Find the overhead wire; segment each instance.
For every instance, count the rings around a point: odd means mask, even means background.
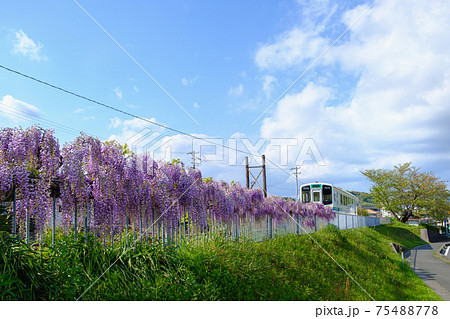
[[[249,152],[237,149],[202,138],[168,126],[150,120],[133,114],[129,112],[124,111],[116,107],[111,106],[106,104],[73,92],[58,86],[51,84],[47,82],[6,67],[0,64],[0,68],[45,85],[74,96],[104,107],[123,114],[131,117],[136,118],[149,123],[177,133],[183,135],[215,145],[231,150],[253,156],[261,156],[258,154],[256,155]],[[316,243],[346,274],[361,288],[374,300],[371,295],[367,293],[367,292],[331,255],[313,238]],[[269,159],[265,159],[271,163],[289,176],[289,177],[294,178],[291,174],[280,167]],[[113,266],[113,262],[108,269]],[[83,296],[81,295],[78,299],[79,299]],[[88,288],[89,289],[95,282]],[[313,237],[308,234],[311,238]]]
[[[73,0],[80,9],[102,30],[132,61],[151,79],[169,98],[174,102],[198,125],[200,125],[195,119],[165,88],[146,70],[128,51],[109,33],[91,14],[79,3],[75,0]]]
[[[77,136],[83,131],[78,129],[56,122],[51,120],[36,116],[31,115],[18,109],[16,109],[12,106],[1,102],[0,103],[4,108],[0,108],[0,110],[7,114],[11,115],[14,117],[27,121],[31,123],[45,124],[54,129],[65,133],[73,136]],[[99,136],[101,139],[105,137]],[[85,132],[88,134],[90,132]]]
[[[32,76],[28,75],[16,70],[12,69],[0,64],[0,68],[1,68],[7,71],[26,78],[65,93],[87,101],[106,108],[111,110],[143,121],[160,127],[176,133],[190,137],[193,139],[200,140],[208,143],[214,145],[230,150],[245,154],[250,155],[255,158],[260,156],[260,154],[256,154],[235,148],[222,144],[217,143],[206,138],[199,137],[195,135],[168,126],[137,115],[131,113],[120,109],[114,106],[109,105],[61,87],[50,83]],[[292,175],[279,166],[269,159],[266,158],[266,162],[267,161],[282,171],[289,176]]]
[[[76,0],[72,0],[105,32],[137,65],[147,74],[147,75],[171,97],[194,121],[198,124],[195,120],[173,97],[157,82],[153,78],[114,38],[79,4]],[[284,91],[281,96],[272,103],[252,124],[252,126],[286,93],[291,87],[295,85],[300,78],[330,49],[353,25],[350,25],[350,27],[325,51],[307,68],[307,70],[290,85],[287,90]],[[314,238],[309,234],[308,234],[321,249],[343,270],[372,300],[376,300],[343,268]],[[182,134],[200,140],[206,141],[211,144],[218,145],[224,148],[251,155],[251,156],[255,156],[254,154],[229,147],[212,142],[205,139],[199,138],[187,133],[182,132],[177,130],[179,134]],[[293,177],[290,173],[284,170],[280,167],[268,159],[266,160],[271,163],[290,176],[289,177]],[[379,0],[375,0],[372,4],[357,20],[367,11],[372,8],[372,6]],[[88,288],[89,290],[95,282]],[[83,296],[81,296],[76,300],[78,300]],[[113,265],[112,263],[108,269]],[[171,129],[169,130],[175,131]]]

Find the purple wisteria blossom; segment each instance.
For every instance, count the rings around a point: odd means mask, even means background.
[[[120,233],[126,225],[137,231],[144,221],[148,226],[153,221],[158,220],[158,227],[163,226],[167,232],[179,232],[182,226],[187,230],[187,222],[198,234],[212,228],[212,223],[237,223],[248,218],[261,219],[270,216],[276,221],[284,221],[296,216],[301,217],[303,224],[308,227],[314,227],[314,216],[327,222],[335,218],[335,214],[330,208],[318,203],[302,204],[295,201],[274,196],[265,197],[260,189],[248,189],[236,182],[228,183],[203,177],[199,170],[186,167],[179,161],[167,162],[155,161],[146,155],[137,155],[132,153],[125,147],[113,141],[104,142],[83,133],[72,142],[66,144],[60,149],[58,141],[51,130],[44,130],[36,126],[25,129],[19,128],[7,128],[0,130],[0,200],[15,188],[17,203],[17,218],[22,232],[27,212],[35,220],[37,230],[42,230],[51,215],[51,183],[56,181],[59,186],[59,203],[62,208],[62,220],[67,230],[73,223],[74,210],[77,210],[78,225],[87,215],[87,206],[90,206],[89,227],[102,236]]]

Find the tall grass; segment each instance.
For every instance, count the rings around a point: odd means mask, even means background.
[[[363,290],[307,236],[288,235],[263,242],[242,241],[238,242],[229,241],[219,238],[194,244],[163,248],[158,245],[143,245],[125,252],[122,247],[104,250],[102,244],[95,241],[91,236],[86,244],[83,235],[76,243],[72,238],[59,235],[55,249],[51,249],[47,237],[42,250],[31,248],[14,238],[2,236],[0,240],[0,300],[75,300],[81,296],[80,300],[370,300],[369,294],[377,300],[441,300],[408,267],[402,268],[401,258],[390,249],[389,243],[394,242],[406,246],[422,243],[415,232],[414,226],[393,224],[374,228],[340,231],[330,226],[312,235],[368,293]]]

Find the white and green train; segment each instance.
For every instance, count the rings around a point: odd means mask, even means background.
[[[331,207],[334,211],[347,214],[355,215],[357,214],[358,198],[352,194],[328,183],[319,183],[310,183],[301,185],[300,192],[300,201],[303,203],[308,203],[313,202],[318,203],[322,203],[327,206]]]

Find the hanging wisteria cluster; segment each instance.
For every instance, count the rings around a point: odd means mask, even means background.
[[[23,226],[27,212],[30,218],[34,218],[36,229],[41,231],[47,218],[47,213],[50,209],[50,204],[48,192],[51,184],[52,178],[58,176],[58,171],[60,160],[60,154],[59,143],[54,137],[52,130],[44,130],[36,126],[33,126],[27,129],[21,129],[5,128],[0,131],[0,194],[5,194],[9,192],[10,196],[13,194],[17,199],[16,203],[17,217],[20,226]]]
[[[195,227],[197,232],[205,232],[211,229],[212,222],[226,223],[243,221],[247,218],[260,219],[269,216],[278,222],[299,216],[305,226],[314,227],[315,217],[327,221],[334,219],[335,213],[328,207],[317,203],[304,204],[274,196],[264,197],[261,190],[242,187],[239,183],[228,183],[211,179],[203,179],[200,171],[186,167],[179,161],[167,162],[155,161],[146,155],[134,155],[126,148],[113,141],[103,142],[95,138],[82,134],[72,142],[64,145],[61,150],[52,130],[44,130],[36,126],[25,129],[19,128],[7,128],[0,130],[0,200],[11,200],[11,194],[15,193],[17,208],[17,221],[23,231],[26,212],[34,219],[37,230],[42,230],[45,224],[51,217],[51,196],[59,196],[58,200],[62,210],[62,223],[67,228],[74,223],[73,217],[82,220],[87,218],[88,227],[100,235],[121,233],[124,228],[141,229],[143,223],[150,225],[157,223],[169,230],[179,230],[183,226]],[[60,191],[50,191],[56,186]]]

